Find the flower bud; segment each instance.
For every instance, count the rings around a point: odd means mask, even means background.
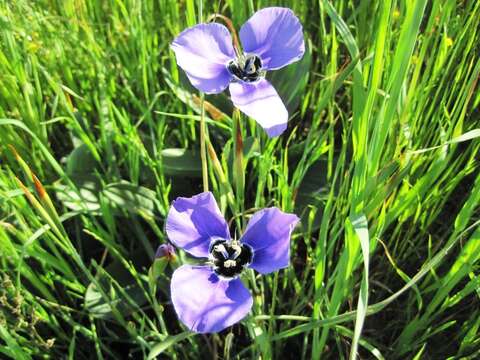
[[[168,261],[174,261],[176,257],[175,250],[173,246],[169,244],[163,244],[158,247],[158,248],[155,254],[155,259],[160,259],[158,258],[166,257]]]

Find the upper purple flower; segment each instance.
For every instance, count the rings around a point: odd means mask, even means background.
[[[166,232],[171,242],[196,257],[208,258],[207,264],[202,266],[183,265],[174,272],[171,282],[171,296],[174,307],[180,319],[190,330],[201,333],[219,332],[244,318],[251,309],[253,301],[252,297],[239,278],[243,270],[248,267],[265,274],[287,267],[289,263],[290,251],[290,236],[299,219],[296,215],[285,213],[274,207],[264,209],[255,213],[250,220],[245,232],[239,241],[231,239],[227,223],[221,214],[212,193],[205,192],[189,198],[178,197],[173,203],[169,211],[166,223]]]
[[[279,69],[302,58],[305,50],[302,27],[298,19],[290,8],[270,7],[258,11],[241,27],[239,35],[243,46],[243,53],[239,54],[235,51],[230,33],[226,27],[217,23],[200,24],[184,30],[172,43],[172,48],[176,55],[178,65],[185,71],[193,86],[206,93],[220,93],[229,86],[232,101],[236,107],[259,123],[271,137],[280,135],[287,127],[288,111],[274,88],[265,78],[266,71]]]

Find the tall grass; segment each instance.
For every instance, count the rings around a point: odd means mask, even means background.
[[[0,0],[0,353],[11,359],[53,358],[86,359],[150,358],[199,359],[281,358],[474,359],[480,357],[480,155],[480,90],[480,2],[472,0],[298,1],[175,1],[159,0],[54,1]],[[175,263],[161,271],[150,270],[156,246],[167,241],[162,229],[169,204],[176,196],[189,196],[203,191],[199,123],[205,120],[208,182],[228,219],[257,208],[274,205],[301,216],[302,221],[293,236],[291,266],[280,273],[249,279],[256,301],[249,318],[217,335],[194,335],[179,324],[169,299],[169,279]],[[181,30],[216,12],[229,16],[238,27],[256,10],[273,4],[291,7],[302,21],[308,47],[302,61],[271,76],[291,115],[288,131],[279,138],[271,139],[251,120],[233,113],[226,95],[204,97],[195,91],[177,66],[168,45]],[[237,159],[238,144],[231,139],[241,132],[244,146],[241,164]]]

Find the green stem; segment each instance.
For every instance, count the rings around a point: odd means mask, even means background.
[[[207,136],[206,132],[205,113],[204,94],[202,92],[200,95],[201,116],[200,117],[200,152],[202,167],[202,171],[203,191],[205,192],[209,191],[208,176],[208,167],[206,151],[206,136]],[[198,11],[199,23],[203,23],[203,0],[198,0]]]
[[[274,273],[273,285],[272,294],[270,310],[270,316],[273,318],[275,314],[276,300],[277,296],[278,284],[278,271]],[[268,325],[268,334],[269,338],[273,336],[274,327],[275,325],[273,320],[271,320]]]
[[[262,323],[257,325],[257,336],[255,339],[255,342],[259,348],[261,352],[263,358],[268,359],[272,358],[272,350],[270,345],[269,336],[270,335],[266,328],[267,324]],[[263,283],[260,289],[257,285],[254,271],[252,269],[248,269],[250,274],[253,293],[254,304],[253,305],[253,311],[256,316],[260,316],[263,315],[264,299],[264,292],[265,294]]]
[[[200,129],[200,152],[202,167],[203,192],[209,191],[208,178],[207,156],[206,155],[206,128],[205,117],[204,96],[203,92],[200,97],[201,99],[201,106]]]
[[[235,182],[237,202],[238,202],[238,208],[241,214],[245,213],[244,212],[244,202],[245,180],[245,176],[243,156],[243,142],[241,124],[241,116],[239,110],[235,108],[233,115],[233,124],[232,135],[234,142],[234,159],[233,174]],[[241,220],[242,225],[245,223],[243,214]]]

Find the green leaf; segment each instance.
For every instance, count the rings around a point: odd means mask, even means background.
[[[113,318],[112,311],[112,306],[125,317],[133,312],[137,309],[132,306],[125,296],[120,293],[112,281],[112,278],[105,275],[101,275],[99,281],[103,291],[108,296],[107,300],[95,284],[91,283],[87,288],[85,295],[85,308],[93,317],[101,319],[109,319]],[[124,292],[128,294],[128,298],[139,306],[143,305],[147,301],[141,289],[137,285],[129,284],[122,287]]]
[[[112,308],[125,317],[134,312],[140,307],[148,301],[143,290],[138,284],[133,276],[125,267],[122,263],[115,261],[104,269],[97,265],[97,283],[90,283],[88,286],[84,296],[84,304],[85,308],[94,318],[109,319],[113,318]],[[138,267],[145,266],[148,259],[145,255],[143,251],[138,251],[131,255],[131,261]]]
[[[360,340],[364,322],[367,315],[369,283],[369,246],[370,242],[367,219],[365,215],[362,214],[350,217],[351,225],[355,233],[356,237],[360,242],[364,263],[364,269],[358,301],[354,332],[350,355],[350,360],[355,360],[357,356],[357,351]]]
[[[165,340],[162,341],[158,343],[154,346],[153,347],[150,352],[147,359],[150,360],[154,359],[159,355],[170,347],[181,341],[182,341],[196,334],[189,332],[184,332],[177,335],[171,336],[166,337]]]
[[[90,151],[87,145],[83,144],[71,150],[73,151],[68,155],[67,160],[66,173],[70,176],[74,178],[82,175],[94,173],[94,170],[99,166],[95,159],[93,155]]]
[[[68,208],[75,211],[84,211],[95,212],[100,209],[99,199],[98,195],[101,188],[101,183],[95,175],[86,173],[87,174],[82,174],[78,173],[71,178],[77,188],[76,190],[71,186],[62,184],[58,181],[54,186],[57,198]]]
[[[308,214],[307,208],[314,206],[318,208],[313,224],[312,230],[316,230],[320,227],[323,214],[323,210],[324,204],[327,200],[331,187],[327,180],[328,166],[328,158],[320,158],[309,167],[299,186],[295,201],[295,213],[305,216]],[[309,222],[306,221],[302,221],[305,225]],[[333,192],[338,193],[337,188]]]
[[[29,354],[25,352],[17,341],[7,328],[4,327],[3,324],[0,324],[0,338],[3,339],[7,346],[8,347],[2,347],[3,353],[15,359],[24,360],[33,359]]]
[[[459,143],[475,139],[479,137],[480,137],[480,129],[474,129],[472,130],[467,132],[459,136],[452,139],[441,145],[436,146],[418,150],[412,151],[410,151],[410,154],[419,154],[438,149],[443,147],[447,145]]]
[[[305,51],[303,58],[299,61],[289,65],[279,70],[273,71],[268,73],[268,77],[281,97],[291,115],[298,108],[300,101],[305,91],[308,81],[312,59],[312,51],[311,42],[307,40],[305,43],[306,44]]]
[[[68,208],[75,211],[86,211],[95,212],[100,209],[99,199],[98,195],[101,190],[101,183],[95,173],[99,165],[90,151],[87,145],[81,144],[72,150],[66,159],[66,173],[77,189],[73,186],[69,184],[65,185],[59,182],[55,183],[54,187],[56,191],[57,198]]]
[[[148,189],[144,187],[132,184],[126,181],[123,181],[107,185],[103,191],[102,194],[109,202],[113,208],[119,211],[126,211],[134,213],[140,213],[145,214],[151,217],[154,217],[156,209],[160,209],[161,207],[156,195],[155,191]]]
[[[199,154],[187,149],[169,148],[161,151],[161,155],[162,159],[164,174],[168,176],[178,176],[201,177],[201,160]]]

